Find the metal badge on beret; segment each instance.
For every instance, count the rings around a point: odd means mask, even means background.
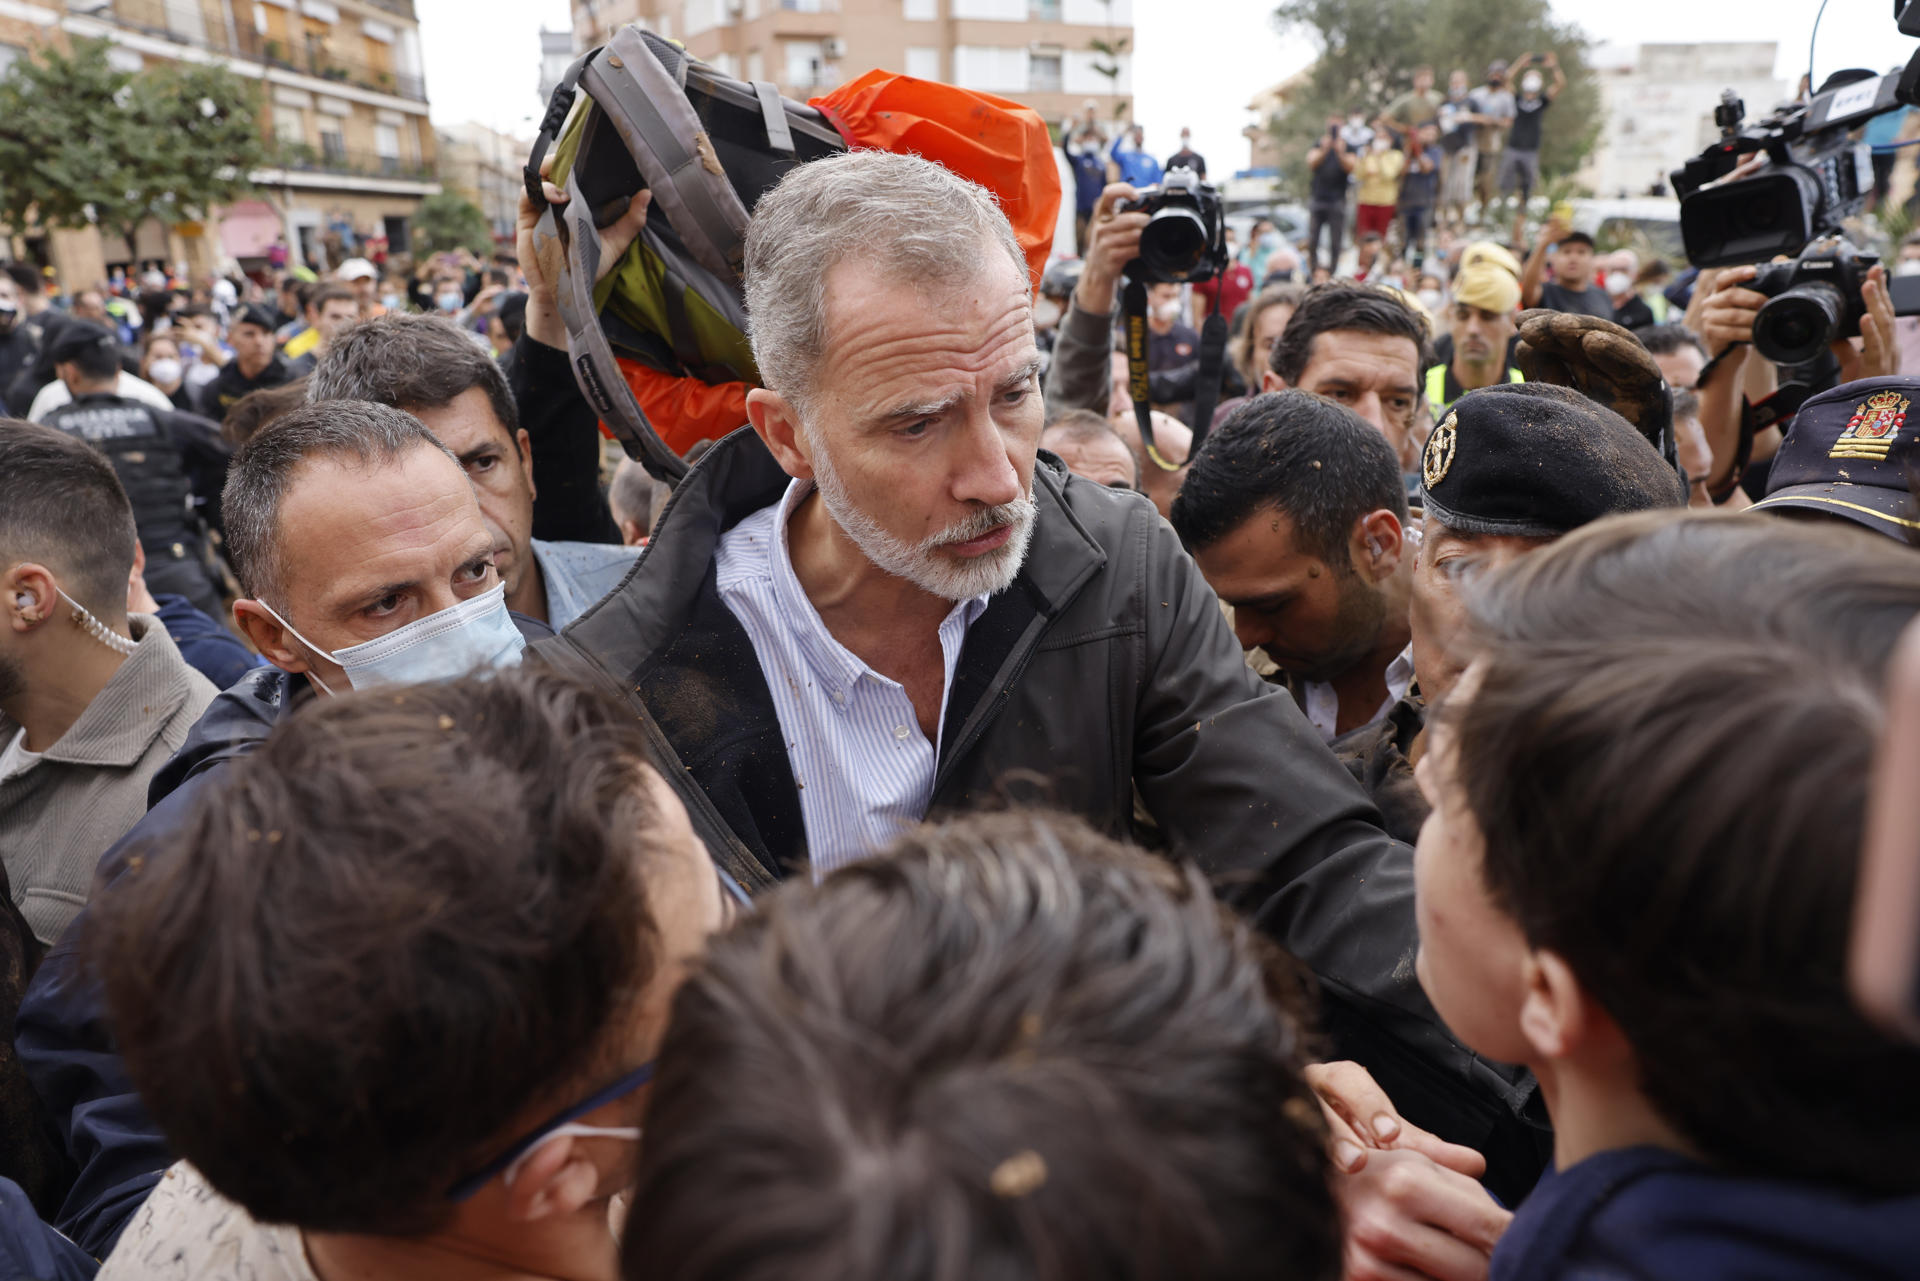
[[[1444,480],[1453,462],[1457,447],[1457,414],[1449,413],[1445,420],[1436,428],[1430,437],[1422,458],[1422,477],[1425,485],[1429,490]]]

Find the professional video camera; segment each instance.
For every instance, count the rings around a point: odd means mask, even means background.
[[[1139,257],[1127,263],[1125,276],[1148,283],[1184,283],[1211,280],[1227,266],[1224,211],[1216,190],[1199,178],[1191,168],[1179,167],[1168,171],[1159,185],[1142,191],[1138,199],[1120,203],[1115,212],[1146,212],[1151,219],[1142,232]]]

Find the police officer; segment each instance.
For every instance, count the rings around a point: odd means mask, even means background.
[[[295,376],[286,358],[275,347],[275,314],[263,304],[253,303],[241,310],[232,320],[228,337],[235,355],[200,391],[199,408],[209,417],[223,419],[235,403],[251,392],[283,385]]]
[[[1766,496],[1752,507],[1796,518],[1838,521],[1912,545],[1920,541],[1920,505],[1908,480],[1920,466],[1920,432],[1909,426],[1910,415],[1920,426],[1920,415],[1911,409],[1920,396],[1920,377],[1894,376],[1861,380],[1836,386],[1806,401],[1795,416],[1769,471]]]
[[[146,556],[145,578],[151,593],[184,595],[197,607],[217,618],[223,612],[202,529],[204,518],[217,524],[219,497],[231,451],[212,422],[194,415],[160,410],[116,394],[120,365],[120,343],[110,331],[92,322],[70,319],[54,338],[51,354],[57,376],[66,384],[74,399],[47,415],[47,424],[87,441],[110,459],[131,501],[138,534]]]
[[[1424,706],[1450,692],[1468,658],[1458,640],[1466,612],[1462,592],[1470,581],[1605,515],[1686,505],[1687,491],[1679,475],[1636,425],[1570,388],[1543,383],[1497,385],[1468,393],[1456,401],[1429,437],[1420,461],[1423,507],[1409,612],[1413,664],[1418,686],[1383,719],[1336,739],[1333,749],[1379,805],[1390,835],[1414,841],[1429,809],[1412,778],[1425,726]]]

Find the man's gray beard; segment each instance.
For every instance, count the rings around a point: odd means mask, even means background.
[[[816,488],[829,515],[869,560],[883,571],[902,578],[930,594],[956,603],[1003,590],[1013,582],[1024,562],[1038,510],[1030,491],[1019,500],[983,510],[915,545],[888,533],[873,517],[856,506],[819,441],[809,435]],[[1012,525],[1009,539],[997,549],[963,561],[941,556],[940,548],[981,536],[1002,525]]]

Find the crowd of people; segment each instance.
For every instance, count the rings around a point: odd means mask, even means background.
[[[1910,400],[1884,274],[1869,278],[1861,339],[1834,344],[1827,386],[1770,416],[1752,408],[1793,376],[1753,354],[1751,269],[1705,273],[1645,324],[1578,234],[1551,223],[1530,255],[1459,235],[1411,280],[1315,278],[1149,290],[1153,438],[1141,435],[1114,316],[1147,217],[1123,210],[1152,165],[1139,135],[1067,144],[1102,169],[1080,259],[1038,279],[993,195],[921,157],[857,150],[792,168],[755,206],[743,252],[755,367],[743,429],[708,443],[670,490],[627,461],[609,470],[526,200],[515,263],[435,265],[411,304],[368,262],[275,294],[259,284],[141,299],[138,353],[84,294],[52,307],[24,272],[0,349],[29,412],[0,424],[0,1019],[0,1276],[231,1281],[473,1279],[1534,1278],[1913,1276],[1920,1233],[1920,1047],[1855,1000],[1847,962],[1885,680],[1920,612]],[[1426,146],[1410,170],[1334,121],[1318,153],[1359,178],[1363,237],[1424,232],[1456,165],[1427,76],[1375,121]],[[1526,134],[1560,83],[1551,58],[1506,67],[1521,95],[1454,119],[1513,131],[1491,172],[1531,188]],[[1231,394],[1196,434],[1196,321],[1216,307],[1233,319]],[[636,213],[600,229],[603,274],[641,229]],[[1300,272],[1260,233],[1261,269]]]

